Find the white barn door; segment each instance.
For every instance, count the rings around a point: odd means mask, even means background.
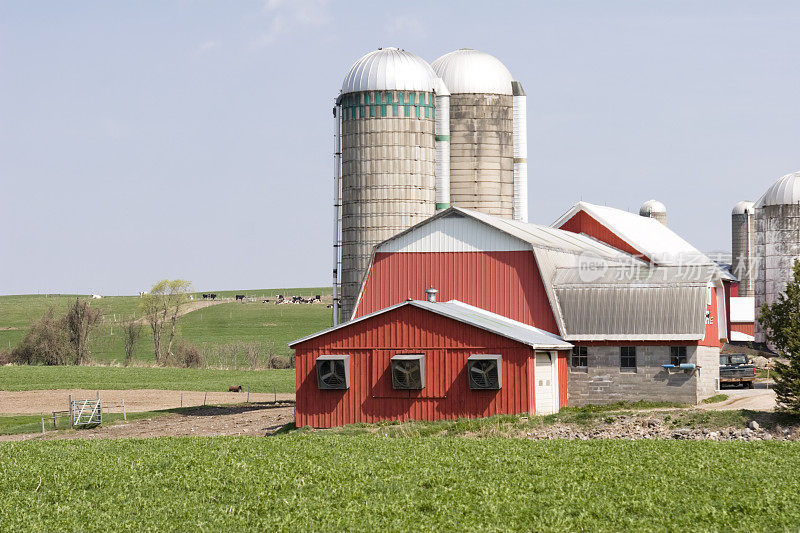
[[[557,375],[554,370],[556,364],[557,358],[552,356],[550,352],[535,352],[535,367],[534,371],[535,385],[535,402],[536,414],[541,415],[552,414],[557,411],[555,404],[556,395],[555,376]]]

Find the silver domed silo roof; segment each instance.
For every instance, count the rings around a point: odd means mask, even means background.
[[[651,199],[643,203],[640,209],[639,214],[642,216],[651,216],[655,214],[665,214],[667,210],[665,205],[661,202],[655,199]]]
[[[363,56],[352,65],[345,77],[341,90],[342,94],[355,92],[381,90],[419,91],[434,92],[436,75],[429,64],[417,55],[407,51],[392,47],[378,49]]]
[[[437,75],[442,78],[451,94],[466,94],[470,93],[511,95],[513,78],[510,72],[501,61],[489,54],[468,48],[463,48],[443,55],[430,65]]]
[[[754,203],[750,201],[739,201],[734,207],[732,211],[732,215],[754,214]]]
[[[800,203],[800,171],[783,176],[777,180],[764,194],[758,201],[755,207],[761,207],[779,205],[790,205]]]

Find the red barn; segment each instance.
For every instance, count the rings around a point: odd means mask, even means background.
[[[431,420],[487,416],[503,413],[553,413],[566,404],[567,353],[573,346],[557,336],[528,325],[455,301],[439,303],[408,300],[289,344],[296,350],[297,426],[327,427],[360,422],[375,422],[388,419],[407,420]]]
[[[296,342],[298,424],[325,426],[390,419],[478,417],[496,413],[545,412],[536,400],[540,373],[536,372],[538,354],[550,353],[558,399],[551,408],[628,400],[644,400],[695,403],[715,393],[720,343],[728,334],[726,291],[718,268],[707,257],[657,221],[610,208],[580,203],[564,216],[558,228],[505,219],[466,209],[450,208],[377,245],[349,323]],[[468,388],[470,356],[500,355],[506,379],[491,401]],[[423,388],[409,393],[392,382],[393,366],[412,356],[426,365]],[[327,388],[321,376],[346,367],[349,373],[347,389]],[[495,331],[492,323],[547,336],[532,343]],[[443,303],[411,302],[431,287],[436,288]]]

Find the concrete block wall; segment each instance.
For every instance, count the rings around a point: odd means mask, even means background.
[[[585,371],[573,368],[569,359],[568,382],[568,406],[614,403],[620,401],[664,401],[694,404],[715,393],[719,364],[719,348],[687,346],[687,361],[703,367],[697,372],[667,372],[661,365],[670,363],[670,346],[637,346],[637,367],[635,372],[620,369],[620,346],[588,346],[587,351],[588,366]]]

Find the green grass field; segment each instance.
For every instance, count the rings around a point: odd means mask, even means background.
[[[642,531],[724,530],[751,531],[796,530],[800,520],[800,446],[796,443],[722,443],[679,441],[536,441],[501,439],[430,438],[398,439],[367,436],[291,434],[269,438],[169,438],[138,440],[24,442],[0,444],[0,512],[3,530],[169,530],[434,531],[451,530]]]
[[[167,368],[159,367],[117,367],[83,366],[50,367],[44,366],[0,366],[0,390],[16,391],[25,390],[46,390],[80,388],[92,390],[105,389],[117,390],[148,389],[208,391],[224,391],[233,383],[249,387],[251,392],[272,392],[293,393],[295,389],[295,373],[294,369],[276,370],[232,370]]]
[[[262,344],[266,351],[285,356],[292,352],[285,343],[332,325],[332,311],[324,305],[279,305],[260,303],[263,298],[274,298],[277,294],[307,296],[320,295],[330,298],[330,288],[302,288],[214,291],[219,298],[232,297],[236,294],[243,294],[257,298],[255,303],[223,303],[189,313],[179,318],[177,334],[186,341],[208,349],[234,341],[257,342]],[[35,322],[51,307],[61,316],[75,300],[76,295],[24,295],[20,296],[0,296],[0,349],[13,347],[23,338],[31,323]],[[93,360],[99,363],[117,363],[124,359],[123,341],[120,335],[121,324],[126,318],[142,316],[139,310],[139,296],[110,296],[97,300],[90,300],[92,306],[100,310],[104,318],[103,323],[94,330],[90,339],[90,348]],[[154,362],[152,335],[145,325],[134,355],[135,361]]]

